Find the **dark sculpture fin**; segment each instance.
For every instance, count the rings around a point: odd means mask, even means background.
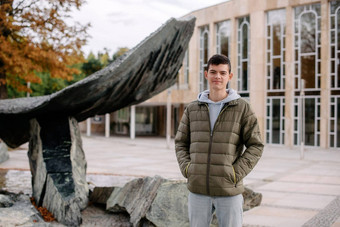
[[[109,65],[105,68],[70,86],[53,94],[46,96],[0,100],[0,138],[9,146],[13,148],[21,145],[29,140],[29,120],[33,118],[42,117],[47,117],[52,120],[57,116],[72,116],[78,121],[82,121],[97,114],[101,114],[113,112],[127,106],[140,103],[163,91],[174,84],[194,29],[195,22],[195,18],[192,17],[184,19],[170,19],[162,26],[121,58]]]

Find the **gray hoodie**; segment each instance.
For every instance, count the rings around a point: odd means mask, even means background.
[[[213,128],[218,116],[224,105],[225,104],[233,100],[240,98],[240,96],[235,90],[231,89],[227,89],[228,96],[224,99],[220,101],[216,102],[213,101],[209,99],[209,96],[208,96],[210,92],[209,90],[206,90],[202,92],[198,95],[198,101],[202,102],[207,103],[209,107],[210,121],[211,130],[212,132]]]

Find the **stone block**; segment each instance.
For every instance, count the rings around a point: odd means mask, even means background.
[[[243,193],[244,202],[243,206],[243,210],[246,211],[251,209],[255,207],[260,205],[262,200],[262,194],[260,193],[255,192],[249,188],[245,187],[245,191]]]
[[[46,207],[54,216],[59,222],[68,226],[78,226],[82,221],[81,214],[81,210],[87,206],[88,200],[88,186],[86,180],[86,162],[84,152],[82,148],[81,138],[77,121],[73,118],[61,117],[56,118],[52,121],[45,119],[35,119],[31,120],[31,137],[28,154],[32,176],[32,183],[33,195],[38,206]]]
[[[157,191],[157,194],[146,214],[146,218],[151,222],[157,226],[177,227],[180,226],[182,227],[189,226],[188,213],[188,190],[186,184],[181,181],[166,181],[161,184]]]
[[[46,226],[44,221],[39,212],[35,209],[30,200],[29,196],[25,195],[21,193],[17,194],[11,193],[6,191],[0,190],[0,202],[3,205],[0,205],[0,226],[33,226],[33,223],[35,223],[34,226]],[[6,204],[3,204],[4,200],[2,198],[6,198]]]
[[[129,182],[122,188],[115,188],[115,189],[109,198],[107,202],[106,209],[111,212],[121,212],[125,211],[129,213],[130,217],[130,222],[135,226],[140,226],[142,219],[145,218],[146,213],[150,207],[157,193],[158,188],[164,180],[162,177],[157,176],[152,178],[153,177],[140,178],[133,180]]]
[[[189,192],[185,181],[171,181],[157,176],[153,178],[149,177],[136,179],[127,183],[123,188],[115,188],[107,203],[107,210],[113,212],[127,212],[130,216],[130,222],[135,226],[164,226],[171,227],[184,226],[189,226],[188,211],[188,194]],[[243,207],[244,211],[248,210],[260,205],[262,196],[262,193],[257,193],[246,187],[244,194],[244,202]],[[211,226],[218,226],[217,220],[214,214]]]

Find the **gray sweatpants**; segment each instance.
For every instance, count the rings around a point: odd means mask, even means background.
[[[215,209],[218,221],[219,227],[242,227],[243,211],[243,198],[242,194],[234,196],[219,197],[215,197],[197,194],[189,192],[188,203],[188,207],[190,226],[193,227],[209,227],[212,219],[212,215]]]

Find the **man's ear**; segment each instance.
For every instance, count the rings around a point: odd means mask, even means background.
[[[232,71],[229,75],[229,80],[231,80],[233,76],[233,75]]]
[[[204,74],[205,78],[208,79],[208,75],[206,74],[208,74],[206,70],[205,69]]]

